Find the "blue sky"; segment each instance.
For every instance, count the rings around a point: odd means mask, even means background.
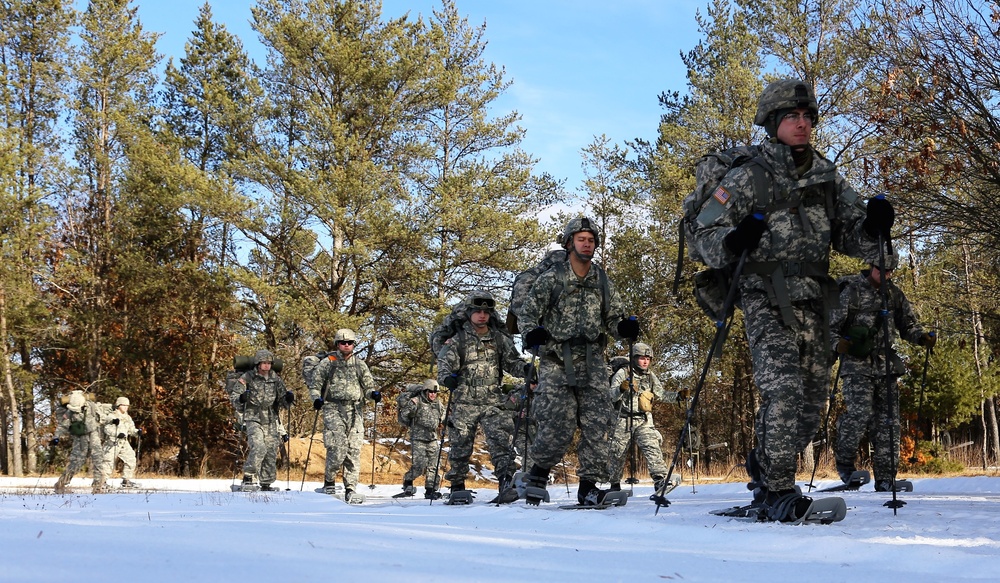
[[[602,133],[618,144],[636,138],[654,139],[661,110],[656,99],[663,90],[685,90],[685,70],[678,54],[691,50],[700,38],[694,18],[696,9],[704,10],[709,0],[620,0],[613,2],[590,0],[456,0],[457,9],[475,26],[486,22],[487,59],[504,67],[513,84],[505,96],[496,102],[496,113],[519,112],[527,134],[522,147],[540,160],[537,168],[565,181],[568,189],[575,193],[582,179],[580,151]],[[157,45],[164,58],[181,57],[203,0],[138,0],[133,3],[146,30],[163,33]],[[249,23],[252,0],[216,0],[211,2],[215,20],[241,38],[252,59],[262,65],[265,56]],[[429,13],[440,6],[440,0],[383,0],[383,14],[388,17]]]

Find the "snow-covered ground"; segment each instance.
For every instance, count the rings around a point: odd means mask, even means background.
[[[475,505],[451,506],[418,498],[395,500],[399,485],[361,486],[369,498],[364,505],[350,505],[312,490],[319,484],[278,481],[282,491],[250,494],[230,492],[230,480],[142,479],[143,491],[90,495],[87,479],[77,477],[72,484],[80,493],[54,496],[49,489],[55,477],[41,478],[0,478],[0,545],[4,557],[0,582],[183,582],[454,581],[536,583],[598,581],[751,581],[904,583],[1000,580],[1000,477],[915,479],[915,491],[898,495],[908,503],[896,513],[883,505],[890,497],[865,486],[861,492],[843,494],[850,510],[844,521],[831,525],[790,525],[746,522],[709,515],[709,510],[746,503],[750,497],[743,484],[683,485],[668,496],[672,504],[655,514],[650,483],[638,484],[627,506],[603,511],[569,511],[556,508],[575,496],[575,485],[550,485],[553,502],[540,507],[488,505],[496,491],[480,490]]]

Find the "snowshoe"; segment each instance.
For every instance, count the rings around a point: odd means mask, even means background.
[[[894,484],[896,492],[913,492],[913,485],[911,481],[898,479],[893,482],[889,480],[880,480],[875,483],[875,492],[891,492]]]
[[[413,497],[416,492],[416,488],[411,484],[407,485],[404,485],[402,492],[392,496],[394,498],[402,498]]]
[[[354,505],[364,504],[366,498],[364,494],[351,489],[347,489],[344,494],[343,499],[346,503]]]
[[[748,505],[725,508],[710,511],[710,514],[718,516],[737,518],[745,518],[756,517],[759,511],[759,507],[753,504],[748,504]]]
[[[758,510],[757,518],[761,521],[780,522],[796,524],[811,523],[829,524],[843,520],[847,512],[846,504],[842,498],[834,497],[815,499],[803,495],[796,490],[769,492]]]
[[[458,490],[456,491],[452,491],[445,502],[446,505],[470,505],[474,500],[475,496],[475,492],[470,490]]]
[[[141,488],[141,484],[137,482],[127,479],[123,479],[121,484],[121,488],[126,489],[137,489]]]
[[[848,477],[848,479],[842,484],[819,490],[816,491],[818,492],[854,491],[871,481],[871,474],[867,471],[862,470],[852,472]]]
[[[442,494],[438,491],[433,489],[425,489],[424,498],[430,500],[437,500],[442,498]]]
[[[520,495],[514,481],[515,478],[511,477],[501,478],[501,479],[498,485],[498,493],[496,497],[492,499],[489,503],[499,505],[512,503],[519,499]]]
[[[233,484],[230,489],[234,492],[255,492],[260,491],[261,488],[259,484],[239,484]]]

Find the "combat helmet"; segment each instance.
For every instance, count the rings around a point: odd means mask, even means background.
[[[254,365],[258,365],[263,362],[272,362],[273,364],[274,359],[273,355],[270,351],[263,349],[256,351],[254,355]]]
[[[427,379],[423,381],[423,382],[421,391],[425,394],[431,392],[438,392],[439,386],[438,382],[434,379]]]
[[[342,341],[349,341],[356,342],[356,335],[354,331],[350,329],[345,328],[341,328],[336,331],[334,339],[334,343]]]
[[[483,290],[474,290],[466,297],[465,301],[466,309],[470,313],[476,310],[488,309],[491,313],[495,308],[495,298],[490,292]]]
[[[646,356],[652,358],[653,354],[652,348],[648,344],[642,343],[635,343],[632,348],[631,353],[631,357],[635,358],[641,356]]]
[[[82,390],[74,390],[70,393],[66,407],[68,410],[75,413],[80,413],[86,401],[86,397]]]
[[[810,111],[813,116],[813,126],[818,122],[818,105],[812,87],[806,83],[796,79],[781,79],[768,84],[761,94],[754,119],[754,124],[764,128],[770,138],[776,136],[779,116],[790,110],[801,108]]]
[[[885,253],[882,258],[886,270],[895,270],[898,268],[899,260],[897,253]],[[880,264],[880,259],[877,255],[870,260],[870,265],[875,268],[878,268]]]
[[[569,250],[572,245],[573,237],[580,232],[590,232],[595,237],[595,246],[600,246],[602,239],[601,231],[595,223],[587,217],[580,216],[572,219],[565,225],[564,230],[559,241],[565,249]]]
[[[121,396],[123,397],[118,397],[115,402],[115,408],[119,408],[118,407],[123,405],[128,406],[130,405],[130,401],[127,397]]]

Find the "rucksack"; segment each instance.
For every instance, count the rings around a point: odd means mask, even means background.
[[[541,261],[534,266],[521,272],[516,276],[512,285],[509,306],[505,323],[507,331],[511,334],[519,334],[518,320],[521,309],[535,280],[543,273],[559,262],[566,262],[567,255],[565,249],[556,249],[547,252]]]
[[[301,371],[302,377],[307,387],[311,387],[313,383],[315,371],[319,364],[329,355],[328,351],[315,354],[311,354],[304,357],[301,364]]]
[[[721,151],[711,152],[701,157],[695,166],[696,188],[686,196],[682,204],[683,216],[679,226],[679,239],[677,263],[673,291],[677,294],[683,270],[684,246],[688,243],[688,257],[701,263],[705,262],[697,244],[697,219],[705,204],[716,191],[723,178],[734,168],[749,165],[753,175],[754,203],[754,212],[766,215],[776,210],[792,208],[802,203],[799,198],[786,198],[776,201],[769,196],[769,178],[775,171],[761,155],[762,151],[758,145],[738,146]],[[694,293],[697,303],[707,315],[717,322],[725,321],[732,313],[733,305],[725,312],[725,300],[732,283],[735,270],[735,264],[720,268],[709,268],[696,273],[694,279],[695,286]],[[825,205],[828,218],[832,219],[834,215],[834,181],[823,182],[825,194]]]
[[[614,356],[609,362],[609,366],[611,370],[609,377],[609,384],[613,379],[617,372],[623,368],[629,365],[631,361],[629,357],[625,356]],[[612,389],[617,389],[617,387],[612,387]]]
[[[397,422],[404,426],[409,427],[411,420],[404,418],[403,411],[406,402],[419,394],[423,387],[423,384],[410,384],[400,391],[399,395],[396,397],[397,417]]]

